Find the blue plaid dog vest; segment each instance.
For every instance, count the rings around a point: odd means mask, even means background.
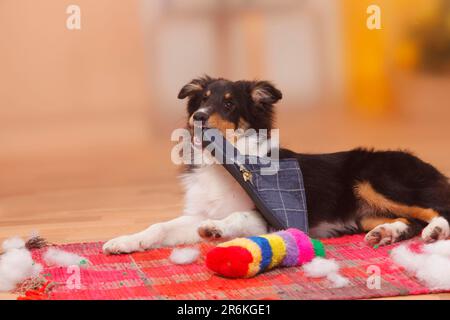
[[[217,129],[205,129],[203,133],[203,139],[213,155],[239,183],[253,201],[255,206],[268,222],[272,228],[279,230],[290,228],[296,228],[308,233],[308,217],[306,199],[302,173],[297,160],[292,158],[282,159],[271,159],[268,157],[261,157],[241,155],[238,150],[225,139]]]

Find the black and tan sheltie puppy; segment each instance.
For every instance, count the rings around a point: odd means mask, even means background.
[[[448,179],[431,165],[406,152],[398,151],[378,151],[359,149],[327,154],[304,154],[280,148],[280,158],[296,158],[302,170],[307,200],[311,237],[330,237],[367,231],[366,240],[371,245],[384,245],[410,238],[420,233],[425,243],[449,237],[450,201],[450,185]],[[155,224],[141,232],[116,238],[104,243],[104,253],[118,253],[139,251],[157,247],[199,242],[203,238],[225,238],[263,234],[269,230],[265,221],[256,210],[252,202],[238,184],[220,164],[200,164],[190,168],[181,178],[185,189],[185,205],[181,216],[170,221]],[[184,86],[178,95],[180,99],[187,98],[188,127],[192,128],[194,120],[200,121],[207,127],[220,129],[223,133],[227,129],[272,129],[274,104],[282,98],[282,93],[267,81],[230,81],[223,79],[216,79],[205,76],[194,80]],[[238,135],[234,142],[239,150],[241,140]]]

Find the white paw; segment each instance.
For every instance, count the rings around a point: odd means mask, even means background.
[[[124,235],[126,236],[121,236],[110,240],[106,242],[103,246],[103,252],[106,254],[112,254],[129,253],[137,251],[141,251],[144,249],[140,245],[139,239],[133,235]]]
[[[448,238],[450,234],[450,230],[449,223],[445,218],[441,217],[436,217],[431,220],[431,222],[423,229],[422,234],[422,239],[426,242],[433,242],[439,240],[446,239]]]
[[[406,223],[399,221],[394,222],[382,224],[376,227],[368,233],[366,234],[365,239],[366,242],[371,245],[388,245],[398,241],[402,233],[403,233],[408,229],[408,225]]]
[[[216,221],[212,220],[206,220],[199,225],[198,232],[199,236],[206,239],[218,239],[223,237],[224,233],[224,232],[221,227]]]

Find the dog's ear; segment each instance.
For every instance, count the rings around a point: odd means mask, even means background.
[[[257,104],[273,104],[279,101],[282,97],[282,93],[271,83],[267,81],[253,81],[250,86],[250,94],[253,101]]]
[[[190,82],[187,84],[183,86],[178,95],[178,99],[183,99],[187,97],[190,97],[204,90],[208,84],[212,81],[212,80],[213,79],[206,75],[206,76],[194,79]]]

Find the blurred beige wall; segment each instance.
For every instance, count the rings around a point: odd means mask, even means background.
[[[71,152],[120,144],[137,144],[151,135],[159,137],[161,132],[168,137],[171,129],[184,125],[184,103],[176,99],[177,91],[191,78],[205,73],[237,79],[267,78],[273,81],[283,90],[285,110],[298,109],[319,104],[322,98],[341,91],[342,75],[340,60],[339,12],[337,4],[331,5],[328,0],[302,1],[285,0],[253,2],[196,0],[188,4],[184,1],[131,0],[82,0],[78,1],[46,0],[2,0],[0,4],[0,75],[0,117],[2,154],[34,154],[48,150]],[[66,25],[66,7],[76,3],[81,9],[81,30],[67,30]]]
[[[327,96],[335,97],[342,92],[342,39],[339,21],[340,17],[339,2],[326,0],[304,1],[283,0],[275,1],[220,1],[198,0],[187,3],[183,1],[170,1],[164,6],[158,5],[159,1],[143,0],[142,12],[145,23],[146,42],[148,43],[152,76],[158,101],[157,106],[163,106],[166,113],[175,108],[177,103],[174,99],[180,87],[195,76],[204,73],[234,79],[250,79],[261,78],[273,80],[284,92],[283,102],[286,107],[299,109],[310,107],[319,103]]]
[[[66,25],[66,7],[75,1],[55,0],[1,0],[0,6],[0,101],[1,153],[40,151],[50,147],[66,149],[80,145],[91,147],[110,141],[134,138],[122,133],[114,136],[126,122],[135,121],[137,126],[141,125],[143,131],[147,123],[149,96],[151,92],[147,86],[142,31],[137,1],[105,0],[78,0],[74,2],[81,7],[82,22],[81,30],[67,30]],[[118,130],[108,130],[113,125]]]

